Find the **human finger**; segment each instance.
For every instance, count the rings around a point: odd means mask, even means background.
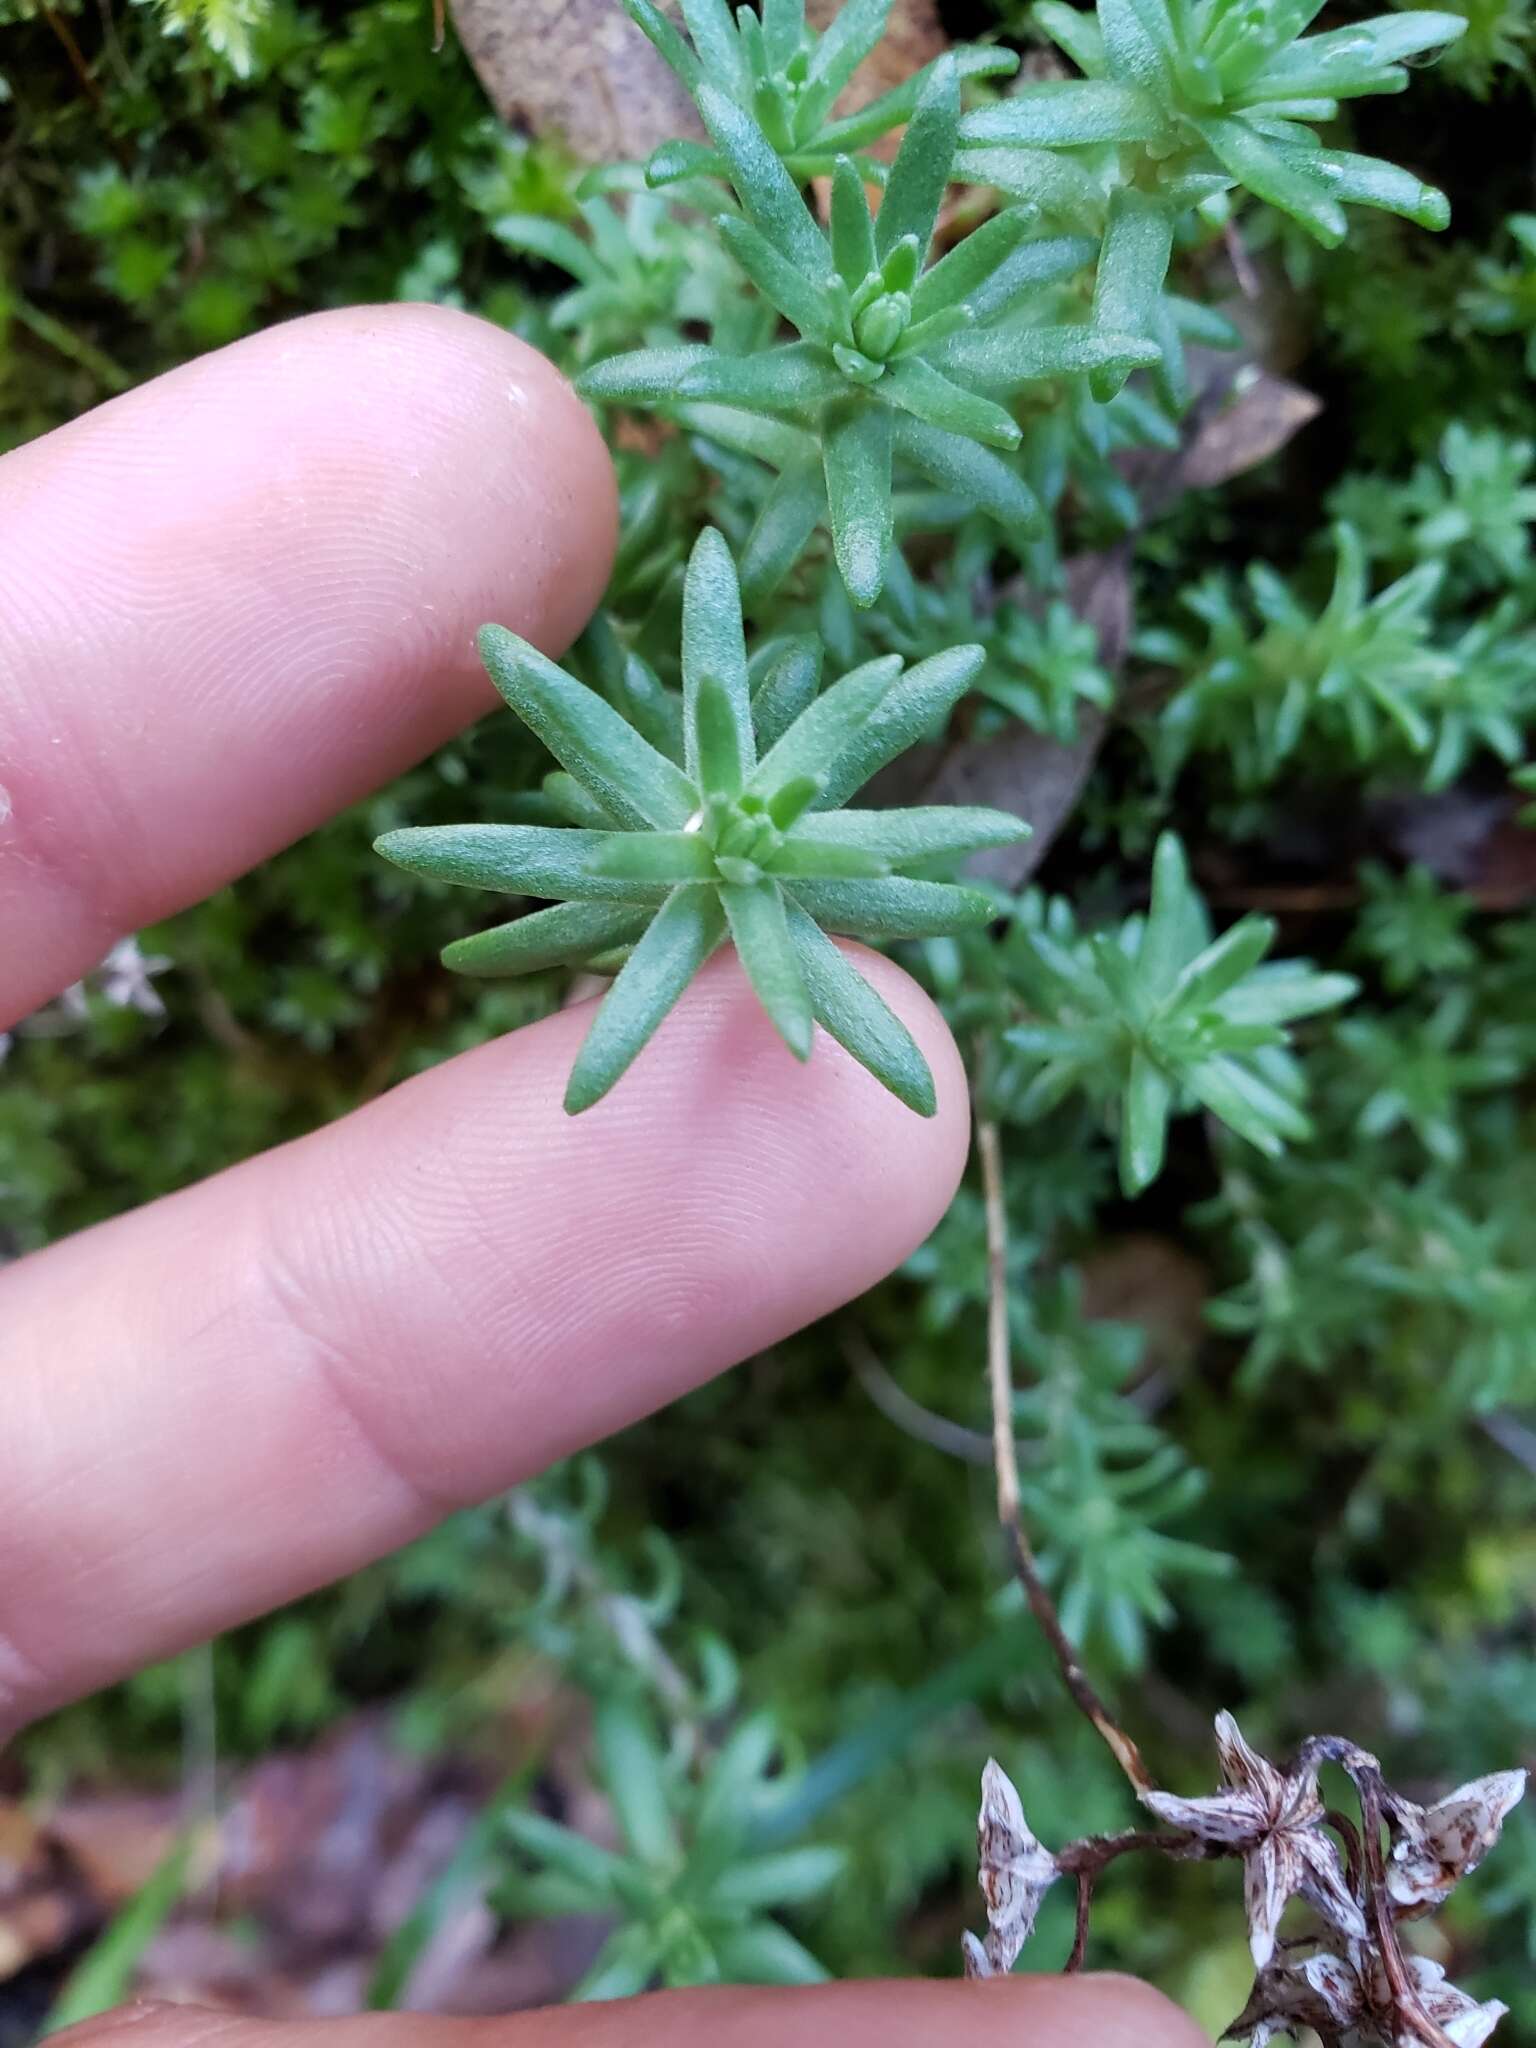
[[[185,365],[0,460],[0,1030],[87,971],[116,939],[206,894],[421,757],[495,700],[472,646],[475,628],[492,619],[557,653],[581,630],[607,579],[617,526],[611,462],[587,411],[544,357],[491,324],[441,307],[398,306],[323,313],[292,321]]]
[[[1112,1976],[1075,1977],[1017,1976],[980,1984],[916,1979],[840,1983],[792,1990],[725,1988],[564,2007],[497,2018],[457,2019],[397,2014],[279,2025],[189,2008],[131,2007],[56,2037],[66,2048],[159,2048],[405,2048],[783,2048],[786,2041],[803,2042],[806,2048],[973,2048],[977,2042],[1007,2043],[1012,2048],[1206,2048],[1206,2037],[1170,2003],[1138,1981]]]
[[[485,1497],[629,1421],[867,1289],[922,1239],[947,1208],[967,1153],[967,1102],[957,1051],[938,1013],[904,973],[874,955],[860,963],[911,1029],[934,1071],[939,1108],[930,1120],[913,1115],[823,1035],[805,1067],[785,1050],[732,957],[707,967],[613,1094],[576,1119],[563,1112],[563,1090],[592,1006],[581,1005],[426,1072],[330,1127],[24,1260],[0,1273],[0,1378],[7,1404],[0,1459],[7,1536],[0,1585],[0,1723],[17,1720],[344,1573],[409,1539],[454,1507]]]

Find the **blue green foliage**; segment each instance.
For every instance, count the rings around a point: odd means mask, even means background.
[[[819,33],[790,1],[631,12],[702,105],[707,140],[663,141],[645,165],[587,166],[498,122],[452,33],[439,54],[418,0],[311,11],[280,0],[181,0],[114,11],[59,4],[100,92],[85,94],[43,9],[0,0],[7,204],[0,222],[0,446],[15,445],[201,350],[314,307],[426,296],[515,327],[581,381],[618,452],[623,538],[605,603],[556,680],[503,637],[492,656],[530,725],[502,715],[99,971],[0,1043],[0,1258],[26,1251],[325,1121],[398,1079],[556,1008],[576,969],[613,970],[674,888],[804,909],[792,848],[825,818],[873,872],[832,876],[829,924],[891,946],[939,1000],[1003,1150],[1010,1322],[1026,1508],[1073,1633],[1114,1678],[1163,1769],[1183,1768],[1191,1710],[1231,1703],[1282,1751],[1318,1709],[1441,1784],[1536,1753],[1532,1610],[1536,965],[1528,808],[1536,812],[1536,235],[1528,187],[1533,17],[1527,0],[1475,0],[1370,19],[1259,0],[983,8],[974,35],[857,110],[838,96],[888,10],[856,0]],[[311,1739],[364,1702],[391,1701],[406,1738],[445,1750],[493,1744],[535,1694],[588,1704],[596,1733],[578,1765],[616,1829],[599,1849],[538,1761],[491,1813],[484,1850],[503,1922],[599,1912],[609,1946],[583,1988],[951,1968],[978,1762],[993,1749],[1042,1791],[1035,1822],[1051,1838],[1130,1817],[1008,1593],[993,1542],[982,1373],[990,1268],[975,1177],[927,1244],[860,1304],[585,1461],[449,1523],[399,1558],[219,1642],[211,1658],[221,1746],[236,1758]],[[733,776],[871,668],[910,713],[857,802],[744,819]],[[1153,1975],[1214,2027],[1233,2010],[1200,1870],[1127,1870],[1103,1890],[1102,1960]],[[182,1675],[164,1667],[33,1730],[19,1746],[40,1796],[92,1778],[173,1776],[181,1758]],[[1532,2030],[1536,1863],[1521,1824],[1453,1927],[1463,1974]],[[1326,401],[1320,422],[1246,476],[1185,489],[1273,392],[1238,334]],[[668,831],[554,713],[573,705],[677,800],[689,782],[709,877],[639,872]],[[796,923],[797,986],[771,915],[736,934],[786,1038],[805,1044],[808,933]],[[685,631],[690,563],[741,565],[747,627],[695,661]],[[850,888],[953,910],[961,860],[969,930],[851,915]],[[939,804],[964,806],[965,845],[910,837]],[[519,977],[443,976],[500,948],[525,949]],[[511,895],[512,938],[480,933],[486,880]],[[582,940],[540,955],[528,936],[575,907]],[[1066,1954],[1071,1901],[1050,1900],[1039,1939]],[[892,1040],[864,1048],[921,1097]]]

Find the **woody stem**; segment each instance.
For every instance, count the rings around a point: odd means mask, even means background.
[[[1033,1616],[1051,1648],[1064,1683],[1075,1704],[1100,1735],[1138,1795],[1158,1788],[1133,1739],[1123,1730],[1084,1671],[1043,1580],[1022,1519],[1016,1445],[1014,1435],[1008,1299],[1008,1242],[1001,1145],[997,1124],[982,1118],[977,1125],[977,1144],[984,1194],[988,1258],[988,1376],[991,1399],[998,1518],[1008,1543],[1012,1565]]]

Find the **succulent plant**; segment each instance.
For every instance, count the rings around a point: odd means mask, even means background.
[[[564,766],[547,786],[572,820],[570,826],[480,825],[408,828],[384,834],[376,848],[401,867],[457,883],[552,900],[552,906],[447,947],[445,965],[472,975],[518,974],[558,965],[622,963],[577,1058],[565,1099],[572,1114],[594,1105],[627,1070],[700,967],[729,935],[766,1013],[795,1057],[808,1059],[817,1022],[908,1106],[926,1115],[936,1108],[932,1075],[910,1034],[826,932],[876,940],[937,935],[987,921],[993,907],[987,894],[932,877],[933,867],[1020,837],[1029,829],[1011,813],[946,806],[874,811],[842,808],[864,782],[945,714],[974,679],[983,651],[961,645],[906,670],[897,655],[865,662],[818,695],[819,651],[814,640],[796,636],[752,683],[735,564],[721,535],[706,528],[690,556],[683,595],[681,748],[666,752],[667,720],[654,720],[650,739],[612,705],[503,627],[484,628],[480,647],[495,686]]]

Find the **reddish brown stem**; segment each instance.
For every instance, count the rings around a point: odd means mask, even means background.
[[[1085,1673],[1042,1578],[1022,1520],[1017,1457],[1013,1426],[1007,1270],[1007,1225],[1000,1137],[996,1124],[982,1119],[976,1129],[985,1204],[989,1275],[988,1372],[991,1397],[998,1517],[1008,1542],[1011,1560],[1032,1614],[1050,1646],[1070,1697],[1101,1737],[1138,1794],[1159,1789],[1133,1740],[1121,1727]]]
[[[103,91],[90,69],[67,20],[50,7],[42,8],[43,17],[64,50],[70,65],[83,92],[98,113],[104,111],[105,99]]]
[[[1064,1974],[1077,1974],[1082,1970],[1086,1957],[1090,1928],[1090,1921],[1096,1874],[1086,1870],[1077,1875],[1076,1928],[1072,1950],[1064,1966]]]

